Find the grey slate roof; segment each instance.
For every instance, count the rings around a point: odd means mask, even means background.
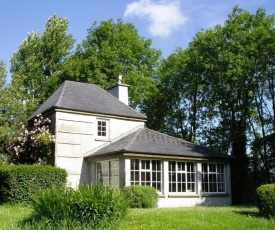
[[[87,153],[85,158],[89,157],[100,156],[108,155],[114,153],[135,153],[155,155],[171,156],[178,157],[183,157],[215,159],[233,159],[233,157],[228,155],[219,153],[183,140],[178,138],[177,138],[151,130],[147,128],[141,128],[136,131],[106,146],[91,154]]]
[[[39,108],[34,112],[30,118],[31,119],[38,115],[55,108],[72,110],[86,112],[96,113],[100,114],[120,116],[129,118],[146,119],[146,116],[145,116],[126,105],[110,94],[104,90],[97,86],[93,84],[83,83],[71,81],[65,81]]]

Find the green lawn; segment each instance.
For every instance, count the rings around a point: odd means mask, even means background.
[[[0,230],[17,229],[21,229],[17,227],[18,220],[19,221],[23,219],[23,218],[28,217],[31,212],[31,210],[28,206],[24,205],[15,205],[3,204],[1,205],[0,206]]]
[[[127,229],[131,230],[144,229],[148,230],[153,229],[163,230],[184,229],[204,229],[202,230],[213,229],[262,229],[275,230],[275,219],[270,219],[259,216],[257,207],[247,207],[233,206],[231,207],[205,207],[162,209],[150,209],[144,210],[140,209],[134,210],[130,210],[126,217],[120,224],[118,228],[119,230],[123,230]],[[0,206],[0,229],[21,229],[17,227],[18,221],[22,220],[30,215],[31,209],[25,205],[11,205],[5,204]]]
[[[166,229],[170,230],[175,229],[195,229],[193,230],[201,229],[205,230],[207,229],[211,230],[216,229],[246,229],[275,229],[275,219],[268,219],[259,216],[257,207],[237,207],[233,206],[231,207],[206,207],[184,208],[140,210],[131,210],[119,228],[120,230],[129,229],[133,230],[136,229],[155,229],[162,230]]]

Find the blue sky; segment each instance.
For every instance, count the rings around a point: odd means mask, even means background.
[[[9,65],[9,61],[13,54],[21,43],[27,37],[27,33],[33,31],[39,31],[43,32],[46,20],[55,13],[59,16],[69,20],[69,28],[68,33],[72,34],[78,43],[82,42],[87,35],[87,29],[91,27],[94,21],[98,21],[121,18],[125,22],[132,22],[139,32],[140,36],[147,38],[151,38],[153,42],[153,47],[162,50],[164,58],[170,54],[178,47],[186,48],[196,33],[202,29],[207,29],[213,27],[218,24],[223,24],[235,5],[238,5],[245,10],[255,13],[259,7],[263,7],[269,15],[275,13],[275,4],[274,0],[160,0],[59,0],[0,0],[0,29],[1,33],[0,40],[0,60],[4,60],[8,71]]]

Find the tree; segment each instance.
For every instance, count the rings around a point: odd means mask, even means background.
[[[29,33],[27,38],[22,43],[11,59],[11,71],[12,77],[11,88],[18,92],[19,98],[15,98],[24,101],[27,115],[29,115],[47,98],[51,95],[58,86],[62,83],[59,74],[61,70],[64,59],[69,55],[74,43],[72,36],[67,34],[68,25],[69,21],[55,15],[54,15],[48,19],[46,23],[46,28],[41,35],[39,31]]]
[[[2,61],[0,61],[0,147],[1,145],[0,152],[0,158],[4,151],[3,148],[3,144],[5,140],[5,136],[7,125],[8,127],[7,122],[5,114],[6,112],[5,105],[4,100],[5,102],[6,86],[5,88],[6,80],[6,72],[5,63]]]
[[[253,188],[254,189],[264,183],[274,183],[275,179],[275,141],[274,137],[275,133],[275,72],[274,68],[275,64],[274,55],[275,57],[275,15],[266,15],[264,10],[258,12],[258,16],[257,33],[254,34],[258,42],[256,49],[262,51],[259,54],[257,61],[257,71],[258,79],[256,83],[257,87],[255,87],[254,96],[254,103],[255,111],[249,118],[251,129],[251,134],[252,138],[250,158],[250,169],[252,174]]]
[[[152,41],[149,39],[145,39],[139,36],[138,33],[133,24],[129,23],[123,23],[120,19],[116,22],[109,20],[100,22],[99,25],[96,21],[89,30],[88,28],[88,34],[85,40],[78,47],[75,53],[66,60],[66,68],[63,69],[63,79],[68,79],[96,84],[105,89],[113,85],[116,81],[116,77],[119,75],[123,75],[123,83],[130,85],[129,94],[131,99],[130,104],[134,107],[142,103],[143,100],[147,98],[150,92],[154,91],[155,84],[153,80],[160,56],[161,52],[151,47]]]
[[[177,50],[160,64],[158,80],[160,96],[167,104],[166,111],[149,113],[152,117],[160,118],[161,122],[169,120],[168,130],[176,131],[179,136],[193,142],[197,141],[206,146],[236,156],[236,163],[232,165],[232,176],[233,202],[241,202],[247,199],[250,188],[248,184],[249,170],[248,146],[264,126],[265,132],[269,134],[274,133],[274,110],[266,110],[263,117],[262,112],[268,103],[273,109],[274,89],[274,15],[268,16],[263,9],[259,9],[255,15],[236,6],[222,27],[218,25],[211,29],[198,32],[186,50]],[[254,138],[251,134],[254,126]],[[264,100],[260,99],[260,95],[264,96]]]
[[[204,100],[206,91],[203,90],[204,84],[203,76],[198,67],[193,64],[193,55],[196,55],[190,49],[184,50],[178,48],[173,54],[169,55],[167,59],[162,60],[160,67],[158,69],[159,92],[154,99],[159,101],[156,103],[152,103],[152,99],[146,101],[146,114],[149,114],[148,126],[171,135],[179,137],[195,143],[197,142],[197,128],[200,126],[203,114]],[[157,105],[152,110],[152,104]],[[154,122],[157,120],[161,120],[161,122]]]
[[[249,119],[255,111],[254,103],[255,95],[261,76],[263,65],[262,59],[266,56],[266,49],[262,44],[263,38],[272,31],[272,25],[263,29],[262,23],[269,20],[263,9],[259,9],[254,15],[237,7],[235,7],[223,26],[217,26],[213,29],[198,33],[191,45],[197,48],[200,54],[199,65],[204,67],[204,75],[208,82],[210,93],[208,97],[208,104],[215,108],[216,114],[216,127],[217,135],[220,136],[221,132],[228,133],[227,138],[229,142],[228,150],[238,159],[234,165],[233,163],[232,172],[233,183],[232,185],[234,202],[239,202],[243,201],[247,198],[248,186],[248,161],[247,150],[250,130]],[[215,136],[213,132],[211,138]]]

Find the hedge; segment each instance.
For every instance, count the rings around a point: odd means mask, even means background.
[[[58,168],[50,166],[32,165],[0,165],[0,202],[18,203],[25,202],[30,202],[34,194],[49,187],[53,185],[58,186],[65,186],[67,174],[65,170]]]
[[[155,188],[150,186],[146,186],[135,185],[131,186],[128,186],[123,188],[123,192],[124,192],[128,200],[130,209],[131,208],[154,208],[157,206],[158,200],[158,195]]]
[[[267,216],[275,217],[275,183],[273,184],[266,184],[261,186],[257,188],[256,193],[256,197],[257,205],[259,209],[259,211],[262,215]]]

